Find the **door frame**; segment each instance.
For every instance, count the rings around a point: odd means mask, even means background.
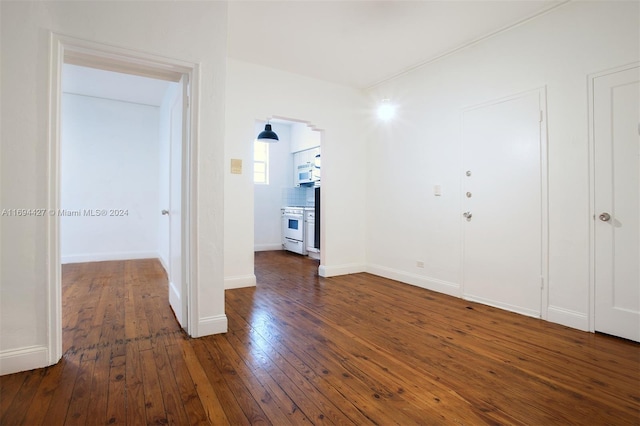
[[[540,207],[541,221],[541,276],[540,319],[548,320],[549,300],[549,204],[548,181],[548,137],[547,114],[547,85],[539,87],[516,93],[499,98],[462,108],[460,115],[461,158],[460,165],[460,202],[461,212],[465,202],[464,179],[461,177],[465,174],[464,155],[464,113],[477,109],[498,104],[532,94],[537,93],[539,97],[540,119],[540,173],[541,203]],[[460,252],[460,286],[459,291],[460,297],[464,299],[464,284],[465,280],[464,261],[464,241],[465,223],[460,215],[460,233],[461,239]]]
[[[587,75],[588,105],[588,132],[589,154],[589,215],[590,219],[589,230],[589,284],[588,295],[589,299],[588,306],[588,331],[595,332],[596,299],[595,295],[596,291],[596,286],[595,277],[596,273],[595,238],[596,228],[595,183],[595,118],[594,89],[595,79],[601,77],[619,72],[628,70],[636,67],[640,67],[640,62],[634,62],[594,73]]]
[[[197,142],[199,79],[199,64],[192,63],[75,38],[50,32],[49,85],[48,171],[47,218],[47,289],[46,300],[48,360],[50,364],[56,364],[62,357],[62,288],[60,242],[60,221],[57,213],[60,208],[61,171],[60,158],[60,124],[62,91],[61,82],[63,63],[69,63],[165,80],[177,81],[186,74],[189,82],[188,98],[189,112],[184,123],[188,135],[187,142],[183,144],[182,175],[182,245],[183,263],[182,268],[183,292],[187,297],[188,314],[187,329],[189,334],[193,334],[198,323],[198,288],[196,264],[197,256],[196,231],[197,217],[196,201],[197,185]]]

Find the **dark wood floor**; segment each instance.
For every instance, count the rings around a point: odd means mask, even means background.
[[[226,311],[229,321],[229,333],[191,340],[181,332],[168,305],[166,277],[158,261],[149,260],[66,265],[63,270],[64,314],[64,358],[56,366],[0,377],[0,425],[111,424],[328,424],[433,425],[437,424],[616,425],[640,425],[640,344],[602,335],[586,333],[365,274],[322,279],[317,276],[317,262],[285,251],[256,253],[257,288],[226,290]]]

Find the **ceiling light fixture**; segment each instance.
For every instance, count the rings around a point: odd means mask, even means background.
[[[277,142],[279,139],[277,135],[273,130],[272,132],[272,127],[268,122],[265,126],[265,130],[260,133],[257,138],[257,141],[261,142],[270,143]]]
[[[396,109],[395,105],[392,104],[389,99],[383,99],[378,108],[377,114],[379,119],[384,121],[388,121],[395,116]]]

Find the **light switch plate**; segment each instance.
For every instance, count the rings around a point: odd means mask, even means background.
[[[231,159],[231,173],[234,174],[242,174],[242,159]]]
[[[442,194],[442,190],[441,185],[437,184],[438,185],[434,185],[434,195],[437,196],[441,196]]]

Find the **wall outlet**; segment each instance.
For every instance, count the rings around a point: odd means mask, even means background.
[[[416,260],[416,267],[420,268],[424,268],[424,261],[422,261],[418,260],[417,262]]]

